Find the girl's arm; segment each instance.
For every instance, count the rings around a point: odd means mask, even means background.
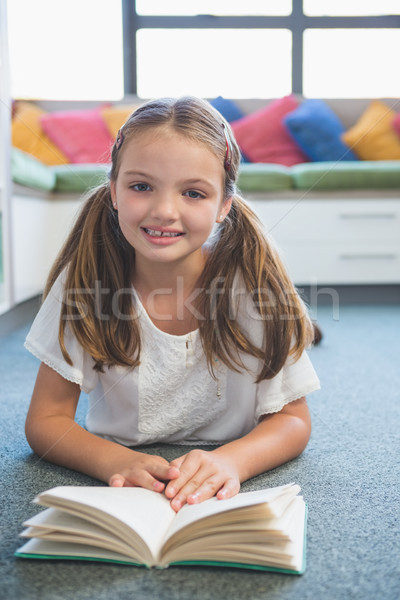
[[[39,370],[26,422],[26,437],[31,448],[42,458],[57,464],[86,474],[116,486],[125,484],[125,476],[118,473],[129,474],[129,485],[136,485],[161,492],[165,487],[163,480],[170,480],[178,476],[179,471],[162,458],[134,451],[124,446],[101,438],[90,433],[74,421],[77,406],[80,394],[80,386],[65,379],[49,367],[42,363]]]
[[[180,470],[180,477],[168,483],[165,492],[170,499],[172,507],[177,511],[186,502],[190,504],[200,502],[215,495],[221,499],[228,498],[235,495],[240,490],[240,483],[254,476],[274,468],[298,456],[306,447],[311,431],[311,422],[305,396],[286,405],[280,412],[265,416],[261,421],[250,433],[239,439],[224,445],[212,451],[195,450],[169,463]]]

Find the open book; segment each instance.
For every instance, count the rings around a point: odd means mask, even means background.
[[[125,488],[68,486],[54,488],[39,495],[33,502],[49,507],[23,523],[26,528],[21,535],[31,539],[15,553],[17,557],[27,558],[96,560],[146,566],[165,567],[174,564],[186,565],[190,564],[241,567],[303,574],[305,567],[305,535],[307,510],[298,485],[289,485],[243,493],[226,500],[210,499],[196,505],[186,505],[177,513],[171,508],[169,500],[162,494],[137,487]]]

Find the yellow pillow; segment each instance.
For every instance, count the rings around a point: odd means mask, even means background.
[[[396,112],[391,109],[384,103],[380,101],[372,101],[354,126],[342,135],[342,139],[355,153],[360,159],[367,160],[400,160],[400,140],[395,131],[392,125]]]
[[[122,126],[127,120],[131,113],[138,108],[141,104],[137,104],[133,105],[116,105],[111,107],[107,107],[101,110],[101,114],[104,120],[109,132],[113,139],[115,139],[119,130]]]
[[[40,122],[40,117],[47,113],[33,104],[26,102],[18,102],[16,105],[16,112],[12,122],[11,130],[12,136],[12,145],[17,148],[33,156],[42,162],[47,165],[57,165],[69,163],[68,159],[61,151],[45,134],[42,129]]]

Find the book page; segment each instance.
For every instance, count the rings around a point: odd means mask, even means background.
[[[284,508],[286,508],[289,498],[294,497],[300,490],[300,486],[293,484],[290,484],[273,488],[240,493],[229,499],[223,500],[219,500],[215,497],[198,504],[183,506],[169,528],[166,540],[170,539],[172,536],[185,527],[202,519],[228,511],[264,503],[268,503],[273,513],[271,516],[279,517],[282,512],[280,505]],[[282,502],[279,501],[282,497]]]
[[[145,542],[154,558],[158,557],[163,539],[176,514],[171,507],[168,499],[163,495],[143,488],[135,487],[117,488],[107,487],[61,486],[40,494],[35,502],[68,511],[113,531],[129,543],[129,529],[135,531]]]

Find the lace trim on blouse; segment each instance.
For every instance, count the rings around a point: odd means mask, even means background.
[[[57,373],[65,379],[82,387],[83,391],[87,392],[82,386],[82,377],[79,372],[75,375],[72,374],[73,367],[70,367],[67,363],[61,364],[57,362],[50,360],[40,348],[38,348],[33,344],[27,340],[24,342],[24,347],[42,362],[48,366]]]

